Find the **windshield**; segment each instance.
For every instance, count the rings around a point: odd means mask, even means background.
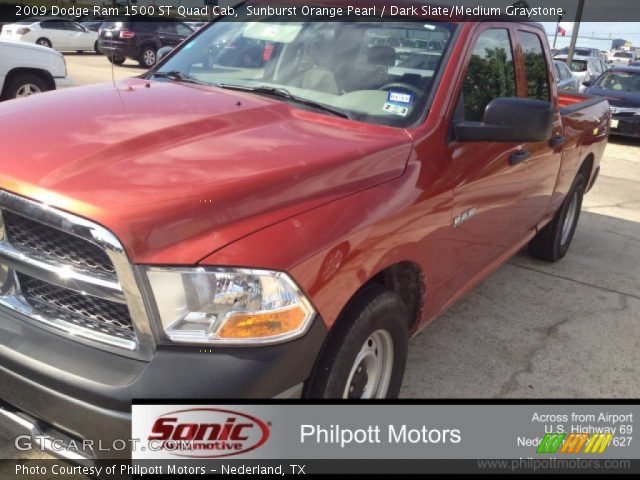
[[[294,98],[279,98],[295,104],[295,98],[307,100],[306,109],[313,102],[344,112],[352,119],[394,126],[406,126],[414,122],[422,113],[455,25],[449,23],[401,22],[315,22],[303,23],[268,21],[254,22],[230,22],[220,21],[211,25],[186,43],[158,69],[158,73],[179,73],[199,82],[229,88],[233,86],[261,90],[262,95],[268,90],[263,87],[285,91]]]
[[[627,92],[640,93],[640,72],[623,72],[609,71],[604,74],[597,82],[595,85],[600,88],[608,90],[623,91]]]

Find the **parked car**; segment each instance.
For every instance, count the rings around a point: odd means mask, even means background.
[[[630,51],[624,51],[620,50],[622,51],[617,51],[613,54],[612,59],[612,66],[616,67],[620,67],[627,66],[636,61],[637,57],[636,52]]]
[[[630,64],[629,63],[629,67],[640,67],[640,61],[635,61]]]
[[[6,100],[20,97],[24,97],[58,88],[70,86],[72,82],[67,77],[65,58],[59,53],[47,48],[23,42],[17,42],[0,40],[0,100]]]
[[[131,20],[132,16],[106,20],[100,27],[98,47],[101,53],[105,54],[112,63],[120,65],[128,58],[138,61],[142,67],[149,68],[155,64],[157,52],[163,46],[176,46],[186,38],[193,33],[193,29],[183,22],[160,20],[156,22],[145,19]]]
[[[7,40],[18,40],[52,48],[58,51],[97,51],[97,33],[89,30],[76,22],[58,18],[49,18],[44,20],[38,19],[24,20],[11,24],[5,25],[0,34],[0,39]]]
[[[412,84],[415,74],[388,74],[395,61],[394,41],[369,46],[367,38],[389,34],[389,22],[212,22],[140,77],[32,98],[28,110],[1,105],[0,151],[13,162],[0,162],[0,208],[4,235],[0,244],[0,418],[16,432],[45,437],[38,445],[68,445],[57,438],[94,439],[93,445],[113,445],[113,439],[130,437],[131,398],[383,398],[399,394],[410,339],[450,305],[527,244],[533,257],[555,263],[567,253],[578,223],[583,196],[593,185],[607,141],[610,113],[607,101],[557,91],[544,26],[529,22],[452,22],[445,18],[402,22],[392,19],[397,38],[409,38],[429,29],[444,38],[439,65]],[[216,63],[217,45],[226,37],[266,41],[264,64]],[[96,449],[95,457],[127,456],[130,452]],[[519,287],[509,284],[505,295]]]
[[[600,58],[592,57],[574,56],[569,67],[573,75],[579,82],[582,90],[587,87],[609,68]],[[567,55],[561,54],[563,55],[558,55],[553,59],[560,61],[567,62]]]
[[[577,92],[580,88],[580,83],[578,79],[574,77],[571,71],[565,62],[554,60],[554,71],[557,85],[559,90],[568,91],[572,91]]]
[[[581,47],[577,46],[574,50],[574,56],[588,57],[592,57],[599,58],[605,63],[609,63],[607,52],[602,51],[598,49],[586,47]],[[554,57],[558,55],[565,55],[565,60],[569,51],[569,47],[565,47],[559,50],[553,50],[552,53]]]
[[[587,90],[588,94],[604,97],[610,102],[612,115],[611,124],[611,134],[640,138],[640,67],[614,67],[599,78],[597,82]]]

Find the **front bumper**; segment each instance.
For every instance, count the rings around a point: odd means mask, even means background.
[[[74,82],[73,79],[66,77],[54,77],[54,81],[55,83],[56,89],[68,88],[74,86]]]
[[[618,115],[614,114],[611,120],[618,123],[616,128],[611,127],[610,134],[630,137],[635,138],[640,138],[640,115]]]
[[[128,442],[131,434],[130,409],[132,399],[187,399],[212,400],[234,398],[268,398],[300,394],[301,384],[307,379],[326,336],[324,322],[317,317],[309,331],[301,338],[284,344],[260,347],[224,347],[220,348],[176,347],[159,347],[150,362],[124,357],[84,345],[53,334],[20,320],[15,314],[0,310],[0,428],[18,430],[35,437],[37,433],[60,439],[89,440],[92,446],[80,456],[88,458],[112,459],[129,457],[131,451],[113,448],[117,440]],[[55,455],[65,457],[68,453],[52,451]]]

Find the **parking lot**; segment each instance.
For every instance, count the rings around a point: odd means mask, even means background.
[[[585,199],[582,216],[569,254],[559,264],[551,265],[534,260],[522,252],[484,281],[426,329],[413,341],[402,393],[403,398],[602,398],[638,398],[640,390],[640,143],[613,138],[607,148],[598,182]],[[111,81],[112,77],[116,80],[142,73],[136,62],[128,60],[123,66],[112,66],[105,57],[92,54],[67,54],[68,73],[77,85]],[[11,439],[0,433],[0,457],[15,457]]]

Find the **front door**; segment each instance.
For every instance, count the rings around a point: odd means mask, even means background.
[[[459,142],[452,138],[444,151],[450,160],[454,193],[454,207],[452,216],[451,235],[452,244],[457,260],[457,272],[452,280],[458,287],[465,284],[525,233],[527,226],[526,216],[523,211],[523,192],[527,185],[527,162],[518,162],[522,145],[496,142]],[[496,98],[518,96],[514,42],[514,31],[500,23],[487,23],[479,25],[472,41],[473,46],[466,59],[466,69],[456,88],[459,93],[455,109],[449,120],[451,125],[458,121],[481,121],[487,105]]]

